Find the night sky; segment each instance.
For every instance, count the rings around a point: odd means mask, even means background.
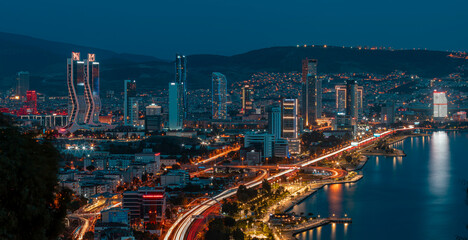
[[[143,1],[63,0],[41,1],[1,0],[0,5],[0,31],[21,34],[51,40],[102,48],[120,52],[147,54],[171,60],[177,51],[187,54],[206,53],[230,55],[265,47],[304,44],[322,44],[342,46],[384,46],[396,48],[426,48],[436,50],[468,50],[468,0],[445,0],[441,1],[425,0],[286,0],[279,1],[251,0],[161,0]]]

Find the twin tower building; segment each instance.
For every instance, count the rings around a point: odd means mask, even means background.
[[[80,52],[72,52],[71,58],[67,58],[67,79],[69,103],[68,109],[69,113],[68,119],[68,123],[65,128],[59,130],[62,132],[73,132],[79,129],[98,129],[106,126],[99,122],[99,115],[101,108],[101,102],[99,94],[100,89],[99,66],[99,62],[95,62],[95,54],[90,53],[87,55],[87,59],[80,59]]]

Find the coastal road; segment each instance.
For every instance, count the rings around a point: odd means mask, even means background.
[[[187,239],[187,235],[190,231],[191,224],[194,221],[193,216],[196,215],[202,215],[206,211],[212,206],[216,204],[222,200],[230,197],[236,194],[237,187],[233,187],[215,196],[211,199],[205,201],[185,213],[180,217],[175,222],[168,231],[164,238],[164,240],[174,239],[181,240]],[[341,153],[345,151],[348,151],[359,147],[359,145],[367,144],[376,140],[377,139],[384,137],[394,132],[394,130],[390,130],[380,134],[380,136],[376,137],[371,137],[367,139],[360,141],[357,146],[349,146],[345,147],[333,152],[317,158],[300,162],[296,164],[294,168],[288,169],[265,179],[271,180],[297,170],[297,169],[308,166],[312,164]],[[260,185],[263,179],[264,178],[259,178],[245,184],[246,187],[249,188],[255,187]]]
[[[219,204],[221,200],[228,198],[236,194],[237,187],[233,187],[209,199],[204,201],[200,204],[191,209],[178,218],[168,231],[164,238],[165,240],[172,239],[185,239],[188,232],[190,226],[194,220],[193,216],[201,215],[210,208],[214,205]],[[245,184],[246,186],[251,187],[257,186],[262,183],[260,182],[268,176],[267,170],[263,170],[261,175],[258,176],[253,180]]]

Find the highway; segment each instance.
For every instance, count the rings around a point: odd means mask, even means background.
[[[163,240],[175,239],[179,240],[186,239],[188,233],[191,225],[194,220],[193,216],[198,215],[203,215],[204,212],[212,206],[224,199],[228,198],[236,194],[237,187],[233,187],[215,196],[211,199],[205,201],[188,211],[178,218],[168,231]],[[284,175],[292,172],[302,167],[306,167],[307,166],[343,152],[357,148],[362,144],[366,144],[380,138],[387,136],[387,135],[399,130],[410,130],[408,129],[399,129],[397,130],[389,130],[385,132],[381,133],[379,137],[371,137],[361,141],[358,144],[358,146],[348,146],[341,149],[317,158],[311,160],[307,160],[300,162],[296,164],[296,168],[292,168],[281,172],[267,178],[267,180],[271,180]],[[266,177],[266,172],[262,176],[243,185],[249,188],[255,187],[261,184],[262,180]]]
[[[80,226],[77,227],[73,233],[73,239],[82,240],[86,232],[93,228],[96,218],[102,210],[110,209],[108,208],[116,207],[122,204],[121,202],[115,204],[109,207],[109,199],[99,199],[94,203],[90,205],[85,205],[79,210],[72,214],[68,215],[69,218],[75,218],[80,220]]]
[[[226,155],[233,151],[237,151],[240,150],[240,146],[238,146],[233,148],[231,147],[225,151],[216,155],[203,160],[198,162],[194,163],[194,165],[205,164],[214,160],[218,158]]]

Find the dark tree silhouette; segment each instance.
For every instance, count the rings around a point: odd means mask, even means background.
[[[63,220],[66,215],[66,211],[71,195],[69,190],[59,191],[57,185],[58,160],[60,155],[48,140],[39,141],[31,136],[22,134],[16,129],[10,126],[8,122],[1,120],[0,125],[0,239],[56,239],[64,228]]]

